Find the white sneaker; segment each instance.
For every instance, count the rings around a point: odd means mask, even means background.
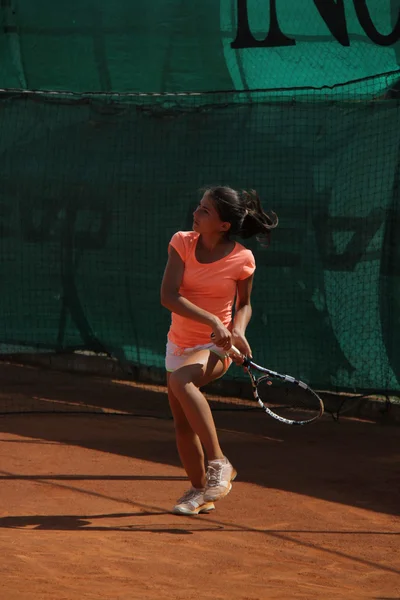
[[[235,479],[238,474],[226,457],[210,461],[208,463],[206,487],[204,494],[204,502],[213,502],[223,498],[229,493],[232,487],[231,481]]]
[[[197,489],[193,487],[185,493],[177,502],[172,511],[174,514],[189,515],[196,515],[200,513],[207,513],[215,509],[213,502],[204,502],[204,489]]]

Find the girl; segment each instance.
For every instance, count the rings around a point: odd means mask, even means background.
[[[237,474],[220,447],[210,407],[200,388],[225,374],[232,361],[227,352],[233,344],[245,355],[251,356],[251,349],[244,333],[251,317],[250,298],[256,261],[251,251],[232,239],[236,235],[246,238],[256,235],[268,243],[271,229],[279,223],[275,213],[268,214],[263,211],[256,192],[238,192],[228,187],[213,187],[206,190],[194,214],[193,231],[176,233],[171,239],[168,250],[169,255],[161,287],[161,304],[172,312],[172,319],[167,341],[166,364],[169,401],[174,420],[177,446],[181,462],[193,487],[178,500],[173,510],[175,514],[195,515],[215,509],[213,502],[227,495]],[[203,447],[208,461],[206,471]],[[236,302],[234,319],[232,315],[235,297]]]

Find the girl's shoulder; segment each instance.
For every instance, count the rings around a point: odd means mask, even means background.
[[[245,279],[253,274],[256,268],[255,258],[252,251],[244,246],[238,242],[236,242],[236,263],[240,271],[238,278],[240,280]]]
[[[252,251],[239,242],[237,240],[235,249],[237,254],[238,254],[242,257],[244,257],[248,258],[253,257],[253,261],[254,260],[254,256]]]
[[[177,251],[183,261],[188,257],[194,247],[199,234],[193,231],[177,231],[172,237],[170,241],[170,245]]]
[[[194,231],[177,231],[172,237],[172,239],[177,238],[183,241],[185,241],[190,242],[195,240],[199,237],[199,233],[198,233]]]

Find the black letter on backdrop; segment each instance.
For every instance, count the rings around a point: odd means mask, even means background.
[[[389,34],[385,35],[378,32],[371,18],[367,5],[366,0],[354,0],[354,6],[360,23],[366,34],[369,38],[372,41],[376,44],[382,46],[387,46],[392,45],[399,41],[400,37],[400,14],[398,15],[396,24],[393,31]]]
[[[343,0],[339,0],[336,2],[333,0],[325,1],[327,0],[314,0],[314,3],[324,21],[335,38],[343,46],[350,46],[350,42],[347,28],[344,4]]]
[[[235,40],[231,43],[231,47],[237,49],[241,48],[260,47],[266,47],[291,46],[296,45],[295,40],[286,36],[281,30],[279,26],[276,9],[276,0],[270,0],[270,24],[267,36],[264,40],[259,40],[255,39],[250,30],[248,19],[247,0],[237,0],[237,12],[238,16],[237,33]]]
[[[368,252],[368,246],[379,229],[382,225],[385,215],[382,209],[372,209],[368,216],[362,217],[354,217],[330,216],[325,212],[321,212],[315,215],[314,222],[317,246],[322,260],[323,269],[336,271],[349,272],[353,271],[362,260],[368,261],[380,259],[381,250]],[[347,243],[340,253],[336,250],[334,239],[334,234],[339,232],[352,232],[353,234]]]

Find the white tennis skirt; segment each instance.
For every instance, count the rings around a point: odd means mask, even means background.
[[[183,348],[168,340],[166,346],[165,368],[168,372],[172,372],[181,367],[188,357],[200,350],[208,350],[218,356],[223,362],[227,361],[227,368],[229,367],[232,361],[222,349],[212,343],[209,343],[187,348]]]

